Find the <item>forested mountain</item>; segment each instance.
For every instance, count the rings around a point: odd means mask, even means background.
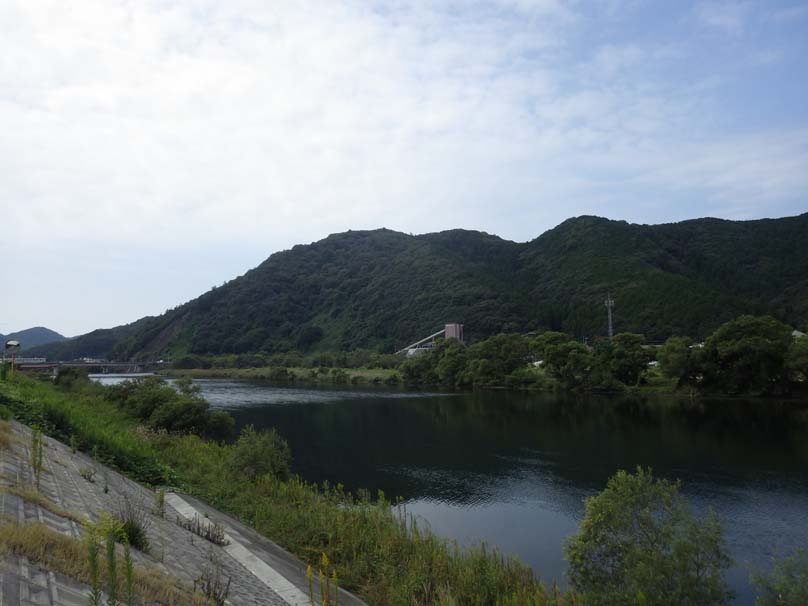
[[[706,218],[665,225],[639,225],[589,216],[570,219],[528,243],[515,243],[480,232],[457,230],[414,236],[383,229],[336,234],[315,243],[276,253],[248,273],[164,314],[110,331],[97,331],[71,341],[71,355],[101,355],[105,347],[116,359],[189,352],[205,354],[257,351],[374,349],[388,352],[454,321],[466,324],[466,337],[473,340],[499,332],[562,330],[579,337],[603,335],[606,330],[605,297],[609,292],[615,300],[615,330],[644,333],[650,341],[661,341],[674,333],[703,338],[720,324],[743,313],[769,313],[795,326],[808,320],[808,213],[796,217],[738,222]],[[53,357],[67,357],[60,349],[40,349]],[[93,353],[83,353],[84,343],[93,344]]]
[[[25,351],[33,347],[46,344],[65,341],[67,338],[55,331],[44,327],[34,327],[5,335],[0,334],[0,339],[4,343],[8,340],[18,340],[21,344],[21,350]]]
[[[52,360],[71,360],[84,357],[99,358],[105,358],[109,356],[115,346],[127,337],[133,334],[141,327],[154,318],[146,317],[130,324],[108,329],[98,329],[77,337],[49,343],[33,347],[25,351],[26,355],[35,356],[45,356]]]

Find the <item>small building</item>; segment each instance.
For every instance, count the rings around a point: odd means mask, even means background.
[[[445,331],[444,336],[446,339],[453,338],[457,339],[459,341],[464,342],[464,325],[456,323],[450,323],[445,325]]]

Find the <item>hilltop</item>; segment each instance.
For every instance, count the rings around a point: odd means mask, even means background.
[[[0,339],[4,343],[8,340],[16,340],[20,342],[22,351],[41,345],[66,341],[67,338],[59,333],[45,327],[33,327],[28,329],[11,333],[6,335],[0,334]]]
[[[590,216],[572,218],[527,243],[515,243],[480,231],[452,230],[415,236],[384,229],[335,234],[317,242],[276,253],[247,273],[157,317],[144,318],[127,326],[90,333],[61,345],[36,348],[39,353],[58,358],[103,354],[122,359],[166,354],[338,350],[365,348],[389,352],[450,322],[465,323],[467,339],[479,339],[499,332],[563,330],[577,337],[602,335],[606,331],[603,301],[609,292],[615,300],[615,330],[644,333],[650,341],[660,341],[675,333],[702,338],[722,323],[743,313],[769,313],[795,326],[808,320],[808,213],[793,217],[740,222],[707,218],[662,225],[641,225]]]

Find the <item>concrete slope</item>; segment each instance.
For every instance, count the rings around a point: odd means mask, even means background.
[[[43,438],[43,467],[37,491],[52,507],[30,496],[35,480],[30,462],[31,431],[21,424],[12,423],[14,438],[10,450],[0,450],[0,516],[20,524],[39,522],[64,535],[81,538],[86,531],[76,520],[86,519],[96,523],[104,512],[114,514],[127,499],[144,513],[148,527],[147,533],[151,547],[148,554],[132,550],[136,564],[159,571],[175,580],[181,586],[189,589],[215,563],[220,567],[222,575],[231,579],[228,603],[236,605],[307,606],[311,603],[304,565],[289,553],[236,520],[187,495],[167,494],[164,515],[154,510],[155,492],[135,482],[50,438]],[[87,604],[89,587],[21,557],[0,553],[0,606],[83,606]],[[222,546],[214,544],[177,524],[177,519],[198,514],[202,524],[220,523],[224,528],[229,544]],[[339,603],[348,606],[362,606],[363,602],[347,592],[340,592]],[[315,584],[314,602],[319,603],[319,591]]]

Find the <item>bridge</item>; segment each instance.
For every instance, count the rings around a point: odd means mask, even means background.
[[[33,371],[42,370],[56,371],[60,368],[72,367],[85,369],[93,374],[126,373],[140,373],[161,368],[166,364],[162,361],[133,362],[80,361],[60,362],[48,362],[43,359],[23,359],[15,361],[15,369],[22,371],[29,370]]]

